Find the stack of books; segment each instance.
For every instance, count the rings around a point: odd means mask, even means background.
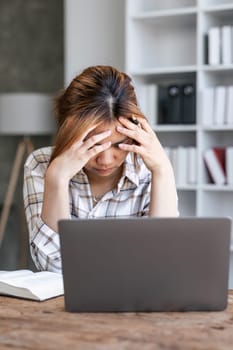
[[[174,172],[176,183],[178,187],[193,185],[197,183],[197,167],[198,169],[197,160],[197,152],[196,147],[192,146],[189,147],[180,146],[176,147],[165,147],[165,150],[171,162]]]
[[[206,150],[203,155],[204,160],[211,183],[218,185],[233,185],[233,146],[231,147],[213,147]]]
[[[201,99],[201,117],[203,125],[233,125],[233,86],[217,86],[215,87],[209,87],[205,88],[202,92]]]
[[[233,63],[233,27],[230,25],[224,25],[226,26],[218,27],[217,26],[209,28],[207,38],[208,38],[207,43],[208,47],[207,51],[208,55],[207,59],[207,63],[211,65],[218,65],[222,64],[224,65],[228,65]]]

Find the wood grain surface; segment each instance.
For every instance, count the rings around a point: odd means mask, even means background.
[[[64,298],[60,297],[43,302],[38,302],[6,297],[0,297],[0,350],[10,349],[39,350],[51,349],[110,350],[132,349],[137,350],[165,349],[172,350],[193,350],[198,349],[207,350],[233,350],[233,291],[229,291],[229,302],[226,310],[219,312],[188,312],[178,313],[174,312],[156,313],[110,313],[106,314],[100,313],[69,313],[64,311]]]

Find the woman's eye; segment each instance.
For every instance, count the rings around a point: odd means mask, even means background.
[[[119,148],[119,144],[123,142],[119,142],[112,145],[114,148]]]
[[[112,144],[112,147],[120,149],[119,148],[119,144],[123,144],[121,143],[128,144],[132,144],[132,139],[126,139],[124,140],[123,140],[119,142]]]

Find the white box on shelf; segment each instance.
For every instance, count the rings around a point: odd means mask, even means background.
[[[187,155],[187,147],[184,147],[180,146],[176,148],[174,162],[176,163],[174,164],[175,170],[175,174],[176,182],[177,186],[183,186],[187,185],[187,181],[188,165],[187,160],[188,162]]]
[[[155,84],[148,84],[147,87],[147,106],[148,104],[147,111],[147,117],[149,122],[152,126],[156,124],[157,120],[157,116],[158,98],[158,86]]]
[[[197,159],[197,151],[196,147],[188,147],[187,150],[187,167],[188,171],[187,176],[187,183],[190,184],[196,184],[197,182],[197,166],[198,168]]]
[[[226,25],[221,28],[221,30],[222,46],[222,63],[225,64],[231,64],[232,62],[232,28],[230,25]]]
[[[211,65],[219,65],[221,62],[221,31],[220,27],[211,27],[208,31],[208,63]]]
[[[136,94],[138,99],[139,106],[143,114],[144,113],[146,116],[147,112],[147,89],[145,84],[144,84],[137,86],[136,90]]]
[[[212,87],[207,87],[206,89],[205,87],[201,93],[201,123],[204,125],[210,125],[213,123],[214,115],[214,88]]]
[[[137,91],[138,98],[140,107],[142,111],[147,118],[149,122],[152,126],[156,124],[157,118],[157,112],[158,100],[157,102],[158,96],[158,88],[156,84],[143,84],[138,86]]]
[[[226,97],[226,87],[224,86],[218,86],[215,88],[214,99],[214,124],[220,125],[224,124],[225,120],[225,115]]]
[[[226,108],[225,119],[225,123],[231,125],[233,124],[233,86],[228,86],[226,89]]]
[[[227,147],[226,150],[226,172],[227,184],[229,185],[233,185],[233,146],[231,147]]]

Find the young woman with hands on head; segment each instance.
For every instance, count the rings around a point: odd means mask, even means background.
[[[38,269],[61,272],[61,259],[58,229],[58,220],[67,218],[92,218],[140,216],[167,217],[178,216],[177,199],[176,189],[172,167],[168,158],[156,135],[148,123],[146,118],[139,109],[134,89],[130,77],[110,66],[94,66],[86,69],[74,79],[64,92],[56,100],[56,111],[58,122],[58,128],[54,147],[42,148],[33,152],[28,158],[25,164],[24,181],[24,202],[30,237],[30,244],[32,257]]]

